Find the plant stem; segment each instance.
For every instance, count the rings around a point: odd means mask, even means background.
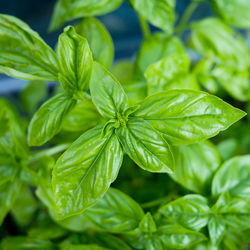
[[[51,156],[61,152],[65,150],[69,147],[69,144],[62,144],[51,148],[42,150],[36,153],[30,157],[29,162],[30,163],[34,162],[34,161],[38,160],[44,156]]]
[[[170,194],[166,196],[150,202],[144,203],[141,205],[143,209],[144,208],[148,208],[160,205],[164,203],[167,203],[177,196],[177,194],[175,193],[170,193]]]
[[[188,27],[188,22],[192,15],[194,11],[195,11],[199,4],[199,2],[191,2],[187,8],[186,9],[180,20],[180,21],[177,27],[176,28],[176,33],[180,36],[181,36],[183,31]]]
[[[138,16],[142,32],[144,36],[144,38],[148,38],[146,37],[150,36],[150,30],[148,25],[146,21],[143,16],[142,17],[139,13]]]

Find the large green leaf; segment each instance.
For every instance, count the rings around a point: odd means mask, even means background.
[[[250,5],[248,0],[211,0],[213,4],[214,9],[219,15],[221,17],[230,25],[234,26],[238,28],[242,28],[249,29],[250,27],[250,18],[249,14],[250,10]]]
[[[159,209],[159,213],[165,216],[166,219],[175,221],[181,225],[192,230],[198,231],[202,228],[206,226],[208,222],[210,209],[208,206],[208,202],[207,199],[202,196],[198,195],[187,195],[178,199],[163,206]]]
[[[82,17],[97,16],[106,14],[114,10],[119,7],[123,0],[69,0],[58,0],[55,6],[55,7],[52,19],[50,25],[50,31],[60,28],[64,23],[74,19]]]
[[[15,175],[12,180],[7,181],[1,184],[0,185],[0,225],[1,225],[5,217],[12,207],[19,194],[19,193],[21,186],[20,175],[20,171],[17,171]]]
[[[191,89],[200,90],[197,83],[193,75],[189,74],[190,61],[186,53],[181,54],[174,54],[170,55],[155,63],[150,65],[145,72],[145,76],[147,80],[148,86],[148,93],[151,94],[162,91],[172,89]]]
[[[235,157],[225,162],[217,172],[214,177],[212,185],[212,192],[214,196],[216,196],[224,192],[228,192],[236,196],[238,196],[248,200],[250,200],[250,155],[241,156]]]
[[[123,89],[120,84],[103,66],[98,63],[94,63],[93,67],[93,71],[90,84],[90,89],[93,101],[99,111],[104,117],[111,118],[120,118],[128,107],[128,102],[127,97]]]
[[[64,33],[60,35],[57,49],[60,69],[59,78],[61,84],[65,91],[70,94],[75,95],[81,95],[81,92],[89,90],[89,82],[91,77],[92,69],[92,65],[93,61],[92,56],[87,40],[83,37],[77,34],[75,30],[72,26],[69,26],[64,29]]]
[[[185,53],[185,49],[181,41],[176,37],[170,37],[166,35],[163,33],[155,33],[144,40],[142,44],[139,52],[137,56],[136,63],[135,71],[138,76],[139,77],[143,77],[145,71],[149,65],[154,63],[172,54],[179,53]]]
[[[186,188],[197,193],[202,193],[202,194],[210,192],[210,183],[215,171],[216,171],[220,164],[220,154],[214,145],[208,141],[186,146],[175,147],[174,154],[176,164],[176,168],[173,174],[169,176]]]
[[[121,147],[113,129],[108,130],[105,134],[101,134],[102,130],[101,126],[90,130],[85,133],[73,143],[63,155],[58,160],[53,170],[53,176],[52,181],[53,189],[55,194],[58,217],[63,218],[68,217],[72,215],[81,213],[101,199],[108,189],[111,183],[116,179],[120,166],[121,166],[123,153]]]
[[[224,130],[244,116],[245,116],[245,112],[231,106],[215,96],[203,92],[188,90],[183,91],[181,90],[169,90],[171,91],[158,93],[148,97],[141,103],[140,108],[132,116],[143,119],[149,123],[152,127],[162,133],[166,139],[175,145],[184,145],[201,141],[216,135],[221,131]]]
[[[28,139],[29,145],[34,146],[39,146],[43,144],[49,140],[60,131],[63,119],[67,114],[74,106],[76,101],[70,98],[63,93],[57,95],[53,97],[43,104],[40,108],[34,115],[29,125],[28,134]]]
[[[108,68],[112,65],[113,60],[114,56],[114,47],[111,36],[110,35],[108,31],[102,23],[96,19],[92,17],[88,17],[90,18],[85,18],[78,23],[77,22],[76,29],[77,33],[84,37],[88,40],[90,48],[93,54],[94,59],[102,64]]]
[[[136,11],[139,13],[146,19],[151,23],[157,27],[162,29],[169,34],[173,32],[173,28],[175,19],[174,11],[175,7],[175,0],[156,0],[158,1],[152,0],[130,0],[130,2]]]
[[[41,39],[39,35],[35,32],[26,24],[20,20],[14,17],[7,15],[0,14],[0,72],[16,78],[19,78],[29,80],[37,79],[44,80],[50,80],[52,81],[57,80],[58,69],[56,56],[52,49]]]
[[[90,208],[86,210],[85,214],[87,215],[89,219],[99,226],[100,228],[109,232],[121,233],[135,229],[138,225],[144,214],[140,206],[131,198],[117,189],[109,188],[108,192],[104,196],[97,204]]]
[[[122,144],[125,151],[134,162],[143,169],[152,172],[165,172],[172,173],[174,166],[174,161],[170,145],[165,141],[161,134],[154,130],[149,123],[141,119],[130,119],[127,123],[125,127],[121,127],[118,129],[116,131]]]

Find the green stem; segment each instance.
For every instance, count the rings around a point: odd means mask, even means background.
[[[140,14],[139,13],[138,16],[142,32],[144,36],[144,38],[148,38],[146,37],[150,36],[150,30],[148,25],[145,19]]]
[[[44,156],[51,156],[61,152],[65,150],[69,147],[69,144],[62,144],[51,148],[42,150],[41,151],[36,153],[30,157],[29,162],[30,163],[32,163],[36,161],[37,160],[38,160]]]
[[[172,193],[166,196],[150,202],[144,203],[141,205],[143,209],[144,208],[148,208],[157,206],[163,204],[170,202],[172,200],[174,199],[172,198],[176,198],[177,194],[176,193]]]
[[[180,21],[177,27],[176,28],[176,33],[180,36],[181,36],[184,30],[188,28],[188,22],[194,12],[198,6],[199,4],[199,2],[191,2],[189,6],[186,9],[180,20]]]

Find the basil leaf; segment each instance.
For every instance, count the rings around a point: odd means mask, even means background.
[[[73,143],[59,159],[56,164],[53,170],[53,176],[52,181],[53,189],[55,194],[58,217],[63,218],[80,213],[96,203],[106,192],[111,184],[116,178],[122,162],[123,153],[118,140],[113,130],[107,131],[105,135],[101,136],[102,128],[98,127],[90,130],[85,133]]]
[[[34,115],[29,125],[28,132],[28,141],[29,145],[34,146],[39,146],[43,144],[52,138],[56,134],[60,131],[63,120],[67,113],[72,109],[75,104],[75,100],[69,98],[64,94],[59,94],[53,97],[43,104],[40,108]]]
[[[20,20],[14,17],[7,15],[0,14],[0,72],[9,76],[22,79],[31,80],[41,80],[56,81],[58,72],[57,63],[57,59],[55,54],[51,48],[41,39],[39,35],[35,32],[26,24]]]
[[[91,101],[92,100],[86,99],[82,100],[84,101],[79,101],[72,110],[69,111],[69,112],[63,121],[62,128],[63,130],[68,131],[73,131],[71,132],[77,131],[81,131],[83,132],[91,128],[96,126],[102,122],[102,118]]]
[[[11,214],[14,218],[17,223],[21,226],[27,226],[31,223],[38,208],[38,204],[36,200],[32,194],[31,191],[27,185],[23,185],[21,188],[20,192],[11,210]]]
[[[140,167],[145,170],[152,172],[165,172],[172,173],[174,166],[174,161],[170,145],[166,142],[160,134],[152,128],[150,124],[145,121],[141,119],[131,119],[127,121],[126,127],[121,127],[116,130],[118,136],[122,144],[125,151],[134,162]]]
[[[142,233],[153,233],[157,231],[156,225],[152,216],[150,212],[147,212],[146,216],[145,214],[141,221],[139,225],[139,228]]]
[[[149,65],[154,63],[172,54],[179,53],[185,53],[185,49],[181,41],[176,37],[170,37],[163,33],[155,33],[144,40],[142,44],[139,52],[137,56],[135,67],[135,72],[137,73],[138,77],[143,78],[144,73]]]
[[[140,220],[143,217],[144,213],[141,207],[131,198],[125,194],[118,190],[113,188],[110,188],[101,200],[91,208],[87,209],[85,213],[90,220],[96,224],[102,229],[108,231],[108,232],[121,233],[135,229],[139,224]]]
[[[46,98],[48,93],[47,92],[47,87],[45,82],[44,81],[40,81],[34,80],[32,81],[30,81],[22,90],[20,94],[20,100],[22,109],[26,112],[30,114],[33,114],[38,107]]]
[[[116,62],[114,64],[111,69],[112,74],[117,78],[122,85],[124,87],[127,83],[128,82],[133,80],[134,70],[134,66],[135,66],[133,62],[129,60],[123,59],[124,60],[119,60]]]
[[[60,246],[60,250],[77,250],[81,249],[88,250],[109,250],[106,248],[104,248],[95,244],[73,244],[75,245],[67,244],[61,244]]]
[[[98,16],[106,14],[114,10],[119,7],[122,2],[122,0],[84,0],[86,1],[78,0],[58,0],[55,7],[50,25],[50,31],[52,31],[61,27],[64,23],[77,18],[83,17],[94,16]]]
[[[80,35],[84,37],[88,40],[90,48],[93,54],[94,59],[105,66],[105,67],[109,68],[112,64],[114,56],[114,47],[112,39],[108,31],[102,23],[96,19],[92,17],[88,17],[90,18],[85,18],[79,22],[77,24],[75,28],[76,28],[76,32]]]
[[[8,181],[1,184],[0,185],[0,225],[1,225],[5,217],[9,211],[12,207],[14,203],[17,198],[20,191],[21,186],[21,182],[19,176],[20,175],[19,170],[13,178],[13,180]]]
[[[222,193],[226,191],[236,196],[242,197],[247,200],[250,200],[250,192],[249,188],[250,184],[250,155],[241,156],[235,157],[225,162],[224,163],[217,172],[214,177],[212,185],[212,192],[215,197]]]
[[[208,225],[209,233],[211,239],[214,244],[219,244],[219,243],[226,232],[225,228],[238,230],[238,231],[250,228],[250,202],[246,200],[240,198],[236,198],[231,196],[227,193],[223,193],[219,198],[216,203],[211,209],[213,214]]]
[[[10,237],[6,237],[2,242],[1,246],[3,250],[10,250],[14,249],[21,250],[31,249],[33,250],[40,249],[53,250],[54,248],[53,244],[50,241],[46,240],[32,239],[27,237],[21,236],[8,236]]]
[[[175,224],[168,224],[170,225],[166,225],[159,227],[158,232],[159,235],[164,247],[166,247],[163,249],[185,249],[189,247],[193,247],[200,242],[201,242],[207,239],[206,238],[202,233],[192,231],[180,226],[181,225]]]
[[[183,53],[184,54],[174,54],[170,55],[155,63],[150,65],[145,72],[145,76],[147,80],[148,84],[148,93],[151,94],[162,91],[176,88],[183,89],[195,89],[200,90],[197,83],[192,75],[188,76],[189,69],[190,65],[190,61],[187,55]]]
[[[162,133],[167,140],[175,145],[186,145],[192,143],[198,142],[216,135],[221,131],[224,130],[244,116],[245,116],[245,112],[235,108],[216,97],[203,92],[188,90],[183,91],[181,90],[169,90],[171,91],[158,93],[148,97],[141,103],[140,108],[132,116],[143,119],[149,123],[152,127]]]
[[[0,185],[8,181],[12,181],[17,172],[17,168],[15,164],[15,161],[8,156],[7,157],[1,156],[0,157]]]
[[[65,91],[70,94],[81,95],[78,92],[88,91],[89,87],[89,83],[92,71],[92,61],[93,63],[92,55],[87,40],[83,37],[77,34],[73,26],[69,26],[64,29],[64,33],[60,35],[57,49],[59,61],[60,70],[59,77],[60,82]]]
[[[247,29],[250,28],[250,19],[249,15],[250,9],[249,1],[247,0],[240,0],[242,1],[233,0],[227,1],[229,0],[214,0],[212,1],[215,12],[229,24],[238,28],[243,28]]]
[[[159,213],[165,216],[166,218],[167,219],[176,221],[178,223],[183,226],[192,230],[198,231],[202,228],[206,226],[208,222],[210,209],[208,206],[208,202],[207,199],[202,196],[198,195],[187,195],[180,198],[163,206],[159,209]]]
[[[21,118],[18,113],[14,106],[5,99],[0,99],[0,157],[1,155],[5,158],[9,157],[13,159],[26,159],[28,156],[28,150],[24,131],[24,127],[22,123]]]
[[[128,107],[128,102],[127,97],[124,91],[119,83],[104,67],[97,63],[94,63],[93,67],[93,71],[90,84],[90,89],[92,97],[93,102],[97,108],[100,113],[105,117],[110,118],[115,118],[121,116]]]
[[[160,0],[156,1],[152,0],[130,0],[130,2],[136,11],[139,13],[150,22],[157,27],[162,29],[167,33],[169,34],[173,32],[173,28],[175,19],[174,11],[175,7],[175,0]]]
[[[203,142],[191,145],[185,146],[176,147],[174,151],[174,156],[176,164],[176,168],[174,173],[169,176],[186,188],[197,193],[205,194],[209,192],[210,187],[210,183],[215,172],[219,166],[221,161],[220,158],[220,154],[214,145],[208,141]]]

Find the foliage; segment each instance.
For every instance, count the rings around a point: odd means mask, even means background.
[[[59,37],[55,52],[30,27],[15,17],[0,14],[0,72],[10,76],[30,81],[20,93],[19,106],[23,111],[21,116],[15,107],[4,98],[0,99],[0,249],[127,249],[229,249],[234,250],[243,249],[249,243],[250,215],[250,148],[249,119],[243,118],[249,109],[250,92],[249,77],[250,60],[249,51],[243,37],[235,28],[249,28],[249,14],[250,4],[248,0],[209,1],[217,16],[189,22],[190,15],[202,1],[193,1],[182,17],[177,20],[174,0],[128,0],[129,4],[137,14],[142,27],[144,38],[134,61],[127,59],[114,63],[114,47],[111,36],[102,23],[94,17],[113,11],[122,4],[122,0],[57,0],[50,27],[54,30],[75,19],[81,18],[74,26],[67,26]],[[56,81],[61,84],[49,97],[45,81]],[[183,31],[190,29],[189,38],[185,43],[182,37]],[[195,62],[189,53],[191,49],[200,56]],[[158,31],[152,34],[148,23],[157,27]]]

